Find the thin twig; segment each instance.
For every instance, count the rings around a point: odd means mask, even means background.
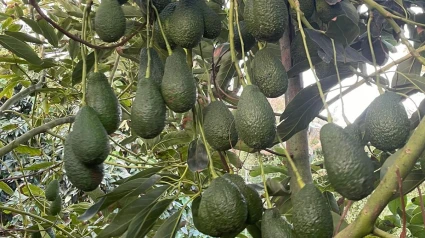
[[[384,231],[376,227],[375,226],[373,230],[373,234],[374,234],[380,237],[385,238],[397,238],[397,236],[395,236]]]
[[[341,228],[342,223],[347,215],[353,203],[353,201],[352,200],[348,200],[347,206],[345,208],[343,212],[342,216],[341,216],[339,221],[334,232],[334,236],[335,235],[340,231],[340,226]]]
[[[60,166],[63,163],[61,162],[59,163],[58,163],[44,170],[41,170],[31,174],[19,176],[14,177],[10,177],[2,179],[0,179],[0,181],[2,181],[15,180],[23,178],[30,177],[40,174],[41,174],[45,172],[53,169]]]
[[[399,169],[397,168],[396,172],[398,185],[400,197],[402,210],[402,231],[400,235],[400,238],[405,238],[406,236],[406,215],[404,198],[403,194],[402,185],[402,177],[401,177]]]

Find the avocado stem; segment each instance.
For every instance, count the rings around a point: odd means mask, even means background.
[[[158,10],[157,9],[153,4],[152,7],[154,10],[157,17],[158,24],[163,38],[165,42],[167,51],[168,53],[168,55],[170,55],[172,54],[172,50],[167,38],[167,37],[164,31],[159,14]]]
[[[150,28],[150,0],[146,0],[147,4],[147,19],[146,28],[147,26],[146,37],[147,57],[148,60],[147,65],[145,76],[145,78],[150,78],[151,61],[150,46],[150,40],[149,36]]]
[[[196,115],[198,118],[196,125],[197,123],[197,128],[199,129],[202,139],[202,140],[205,145],[205,146],[209,160],[209,169],[211,174],[213,178],[215,178],[219,177],[215,171],[213,163],[213,161],[209,147],[209,145],[207,141],[206,140],[203,128],[201,124],[201,121],[197,113]],[[193,115],[195,116],[195,114]]]
[[[212,84],[211,83],[212,79],[210,74],[209,73],[208,68],[205,62],[204,58],[201,44],[199,44],[199,47],[200,55],[203,60],[202,60],[204,65],[206,76],[207,74],[207,92],[212,102],[217,100],[215,98],[211,88]]]
[[[87,65],[86,58],[87,50],[85,46],[83,45],[81,45],[81,53],[83,65],[82,70],[82,95],[83,93],[82,100],[82,104],[83,106],[86,105],[86,83],[87,69]],[[84,9],[82,23],[82,39],[84,40],[86,39],[87,23],[87,15],[89,8],[90,4],[86,4],[85,8]]]
[[[278,136],[279,143],[281,147],[284,151],[285,156],[287,159],[296,177],[299,188],[302,189],[305,185],[305,184],[297,168],[296,167],[295,163],[293,162],[292,158],[283,144],[283,143],[280,137]]]
[[[271,203],[267,188],[265,173],[264,172],[263,161],[260,154],[259,160],[261,175],[264,188],[264,192],[267,205],[268,210],[269,209],[272,208],[272,203]]]

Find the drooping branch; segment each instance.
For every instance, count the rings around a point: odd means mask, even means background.
[[[57,126],[68,123],[72,123],[75,119],[75,116],[67,116],[69,117],[60,118],[33,129],[24,134],[0,149],[0,157],[4,156],[4,155],[20,145],[21,144],[27,141],[36,135],[47,131]]]
[[[413,168],[417,160],[425,148],[425,143],[423,143],[425,136],[425,119],[422,119],[416,130],[413,133],[406,145],[401,149],[401,153],[397,157],[394,164],[389,168],[386,174],[370,197],[354,222],[352,223],[342,231],[335,236],[336,238],[355,237],[362,237],[373,231],[376,220],[388,203],[393,195],[398,189],[397,171],[399,171],[400,177],[404,179]]]
[[[140,31],[137,30],[133,32],[133,33],[128,36],[123,38],[120,42],[112,45],[108,45],[104,46],[95,45],[89,42],[84,40],[77,36],[72,34],[64,29],[45,14],[42,10],[38,4],[36,0],[29,0],[29,2],[43,19],[44,19],[55,28],[59,31],[73,40],[81,43],[93,49],[110,49],[122,46],[126,43]]]
[[[17,102],[34,92],[42,88],[45,82],[44,80],[40,80],[38,83],[31,86],[23,90],[7,100],[0,108],[0,117],[3,116],[4,112],[14,105]]]

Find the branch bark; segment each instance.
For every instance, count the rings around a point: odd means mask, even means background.
[[[75,119],[75,116],[67,116],[69,117],[60,118],[33,129],[24,134],[0,149],[0,157],[4,156],[4,155],[20,145],[21,144],[27,141],[36,135],[47,131],[57,126],[68,123],[72,123]]]
[[[355,221],[335,236],[336,238],[355,237],[361,237],[365,236],[373,231],[376,220],[386,206],[390,201],[391,197],[398,191],[397,169],[399,171],[400,177],[404,179],[413,168],[417,160],[425,148],[425,143],[422,142],[425,138],[425,119],[422,119],[416,130],[413,133],[406,145],[401,149],[401,152],[380,183],[367,201],[361,212],[360,212]]]
[[[4,115],[4,111],[9,109],[11,107],[17,102],[34,92],[42,88],[45,82],[44,80],[40,80],[38,83],[31,86],[21,91],[12,97],[7,100],[0,108],[0,117]]]

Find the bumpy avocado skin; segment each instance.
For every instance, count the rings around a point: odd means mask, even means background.
[[[236,129],[241,140],[250,147],[256,149],[263,149],[269,147],[273,143],[276,133],[276,125],[274,112],[266,97],[261,92],[257,86],[252,85],[245,86],[238,103],[238,108],[236,112],[235,119]]]
[[[175,44],[181,47],[190,49],[198,45],[201,40],[204,33],[204,28],[202,11],[199,8],[197,3],[196,5],[196,0],[183,0],[178,2],[174,11],[167,22],[167,34]]]
[[[204,32],[203,36],[206,38],[210,39],[214,39],[218,37],[220,35],[221,31],[221,21],[219,15],[213,10],[209,7],[205,1],[206,0],[198,0],[197,5],[198,3],[198,6],[201,10],[203,16]]]
[[[58,194],[55,199],[51,202],[49,209],[49,214],[54,216],[60,213],[61,209],[62,201],[60,196]]]
[[[324,238],[333,236],[333,222],[331,213],[326,201],[319,189],[313,184],[306,184],[298,193],[294,195],[292,199],[293,208],[293,213],[292,220],[295,232],[298,237],[312,238],[319,237]]]
[[[292,230],[291,226],[286,219],[282,217],[278,209],[276,208],[272,208],[264,211],[261,221],[261,232],[262,238],[274,238],[278,237],[287,238],[293,238],[291,229]]]
[[[48,201],[54,201],[59,194],[59,181],[57,179],[53,179],[48,185],[45,192],[45,196]]]
[[[246,221],[248,214],[246,201],[235,184],[224,178],[220,177],[213,180],[207,190],[203,194],[198,205],[194,202],[192,208],[194,215],[194,223],[196,228],[201,232],[208,235],[216,237],[223,236],[237,232],[246,227],[245,221]]]
[[[166,114],[166,107],[159,88],[153,80],[149,79],[141,79],[139,82],[134,101],[131,110],[131,127],[134,132],[139,136],[146,139],[150,139],[154,138],[160,134],[163,130],[165,126]]]
[[[324,156],[325,167],[328,174],[328,179],[335,190],[347,199],[355,201],[360,200],[369,195],[374,190],[374,167],[371,159],[369,158],[362,145],[357,142],[340,127],[333,123],[328,123],[321,128],[320,135],[320,139]]]
[[[307,19],[311,17],[314,12],[315,8],[315,2],[311,0],[298,0],[299,2],[301,11],[305,14],[304,15]]]
[[[184,51],[180,48],[176,48],[173,52],[166,60],[163,79],[162,82],[161,90],[163,98],[167,106],[173,111],[179,113],[187,112],[195,105],[196,99],[196,83],[193,77],[191,69],[188,66],[186,62],[186,57]]]
[[[159,17],[161,24],[163,30],[169,44],[172,49],[175,47],[175,44],[169,36],[168,31],[170,18],[174,11],[175,11],[177,4],[177,2],[173,2],[171,3],[170,3],[160,12]],[[167,49],[166,47],[166,43],[162,34],[161,29],[159,25],[159,20],[154,23],[155,32],[154,30],[154,41],[159,47],[163,49]]]
[[[204,118],[203,127],[206,139],[209,145],[216,150],[221,151],[228,150],[235,146],[238,140],[238,135],[236,129],[233,115],[226,105],[221,101],[214,101],[207,106],[204,110]]]
[[[164,72],[164,64],[157,52],[154,48],[149,48],[150,58],[151,62],[150,67],[150,79],[153,80],[159,87],[161,84]],[[142,48],[140,52],[140,57],[139,70],[138,79],[141,80],[146,78],[146,72],[148,65],[148,49],[146,48]]]
[[[253,84],[257,85],[260,90],[265,96],[270,98],[274,98],[278,97],[282,95],[287,91],[288,85],[288,77],[286,71],[279,58],[278,58],[272,53],[270,49],[265,48],[258,51],[255,56],[254,60],[252,62],[252,78]]]
[[[75,187],[81,190],[86,192],[91,191],[97,188],[102,181],[104,175],[103,172],[103,164],[97,165],[87,166],[80,162],[76,155],[73,152],[72,146],[67,142],[65,142],[64,149],[64,164],[65,172],[68,178]]]
[[[122,113],[120,105],[118,100],[112,88],[108,83],[108,79],[103,73],[97,72],[93,72],[88,75],[87,79],[87,88],[86,99],[87,105],[93,108],[96,112],[98,117],[106,130],[107,134],[111,134],[116,131],[119,127]]]
[[[393,92],[387,92],[374,99],[374,100],[369,106],[366,113],[365,124],[365,132],[372,145],[381,150],[386,151],[392,151],[403,146],[408,138],[410,131],[410,121],[403,105],[399,102],[400,96]]]
[[[249,32],[258,40],[270,42],[275,42],[279,40],[282,36],[287,27],[288,23],[288,10],[286,4],[288,3],[284,0],[249,0],[245,2],[244,16]]]
[[[330,5],[325,1],[327,0],[316,0],[316,12],[322,22],[327,23],[337,16],[340,15],[344,14],[344,12],[339,2],[334,5]]]
[[[249,32],[247,28],[246,23],[245,21],[241,21],[239,22],[240,34],[236,24],[234,24],[234,40],[235,50],[240,53],[242,52],[241,36],[242,34],[242,38],[244,45],[244,51],[247,52],[256,44],[256,41],[254,37]]]
[[[351,140],[358,143],[358,144],[362,146],[365,145],[364,140],[363,140],[361,131],[360,127],[356,124],[350,124],[344,128],[344,132],[350,137],[351,137]]]
[[[123,10],[122,10],[120,5],[117,0],[102,0],[96,12],[95,19],[95,30],[98,35],[102,41],[109,42],[113,42],[118,40],[124,35],[126,28],[126,21]]]

